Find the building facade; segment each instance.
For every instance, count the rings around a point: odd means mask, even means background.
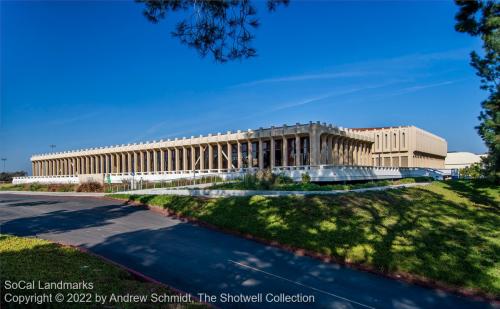
[[[348,166],[372,166],[373,136],[331,125],[310,122],[309,124],[284,125],[279,127],[261,128],[254,130],[220,133],[213,135],[139,143],[35,155],[31,159],[33,176],[64,176],[121,174],[146,175],[191,172],[226,172],[248,168],[269,168],[295,166],[343,165]]]
[[[445,168],[445,159],[447,155],[447,144],[446,140],[436,135],[414,126],[401,126],[399,127],[365,128],[352,129],[352,131],[368,137],[374,141],[371,151],[371,164],[374,166],[399,167],[417,167],[441,169]]]
[[[487,155],[485,154],[480,155],[468,152],[449,152],[445,160],[445,169],[460,169],[468,167],[474,164],[481,163],[482,158]]]

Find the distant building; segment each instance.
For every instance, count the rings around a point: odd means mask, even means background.
[[[473,164],[481,162],[481,159],[486,155],[479,155],[469,152],[449,152],[446,157],[445,162],[445,169],[459,169],[471,166]]]
[[[447,155],[447,144],[446,140],[434,134],[414,126],[401,126],[397,127],[367,128],[351,129],[356,132],[371,138],[374,142],[371,152],[373,166],[398,167],[423,167],[441,169],[445,167],[445,159]]]

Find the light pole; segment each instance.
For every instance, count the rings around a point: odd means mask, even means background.
[[[50,144],[49,146],[53,152],[53,149],[57,146],[54,144]]]
[[[6,160],[8,159],[4,158],[1,158],[1,159],[3,162],[3,172],[5,173]]]

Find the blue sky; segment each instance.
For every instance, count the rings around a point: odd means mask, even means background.
[[[261,21],[254,44],[259,54],[258,58],[220,65],[209,58],[202,58],[170,36],[174,20],[165,20],[158,24],[151,24],[142,15],[142,6],[132,1],[97,2],[1,2],[1,73],[0,156],[7,159],[7,170],[30,169],[30,154],[50,152],[49,144],[55,144],[58,151],[212,133],[318,120],[346,127],[415,125],[446,138],[450,150],[485,152],[485,147],[474,130],[484,94],[479,88],[479,81],[469,63],[468,52],[480,48],[480,40],[453,31],[456,6],[450,1],[436,2],[376,2],[292,1],[288,8],[281,8],[275,13],[267,13],[262,2],[257,3]]]

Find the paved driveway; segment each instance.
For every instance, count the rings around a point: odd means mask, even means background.
[[[280,307],[329,308],[494,308],[491,304],[475,301],[441,292],[399,282],[306,257],[302,257],[271,247],[162,216],[138,207],[124,206],[120,202],[88,197],[61,197],[6,195],[0,193],[0,232],[26,236],[38,236],[42,238],[81,246],[172,286],[192,294],[205,293],[218,296],[222,293],[253,295],[264,294],[263,303],[222,303],[220,296],[216,305],[221,307],[276,308]],[[290,295],[314,295],[314,303],[273,303],[264,301],[268,293]]]

